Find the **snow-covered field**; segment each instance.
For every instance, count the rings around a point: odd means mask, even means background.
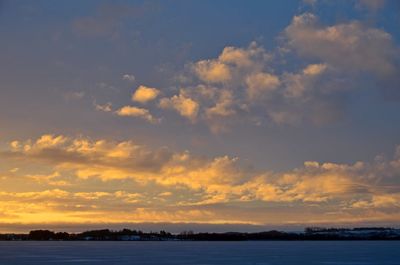
[[[227,265],[301,265],[326,264],[360,265],[364,264],[389,265],[400,264],[400,241],[353,241],[307,242],[263,241],[257,242],[253,241],[245,242],[53,242],[49,241],[43,242],[8,242],[2,241],[0,245],[0,265],[28,265],[55,264],[59,265],[70,264],[105,264],[109,265],[116,264],[124,265],[129,264],[145,264],[208,265],[220,264]]]

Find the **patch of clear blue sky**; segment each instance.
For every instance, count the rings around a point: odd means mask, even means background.
[[[275,49],[279,43],[276,39],[295,15],[306,11],[316,13],[324,25],[357,19],[383,29],[390,33],[398,45],[400,36],[399,1],[388,1],[385,9],[372,13],[354,7],[354,1],[321,1],[313,8],[296,1],[154,1],[149,4],[142,1],[42,1],[2,1],[0,5],[0,70],[0,122],[7,125],[2,131],[0,140],[34,137],[44,133],[84,134],[89,136],[123,139],[132,138],[154,147],[167,146],[180,150],[188,149],[195,153],[211,156],[224,155],[238,156],[260,167],[274,170],[289,169],[307,160],[339,162],[353,162],[359,160],[369,160],[379,153],[392,154],[396,144],[400,144],[400,109],[398,100],[385,98],[368,82],[348,96],[347,116],[337,123],[321,126],[302,125],[295,127],[290,126],[236,127],[228,135],[212,135],[204,125],[190,125],[171,115],[167,116],[167,121],[159,126],[150,125],[140,120],[119,118],[95,111],[92,104],[95,99],[100,104],[111,100],[116,106],[129,103],[129,96],[137,84],[144,84],[167,90],[175,84],[170,78],[188,62],[217,56],[226,45],[243,47],[255,40],[269,50]],[[84,17],[95,17],[100,7],[108,4],[118,4],[145,8],[142,15],[116,17],[118,37],[103,36],[91,37],[77,34],[73,27],[74,20]],[[65,101],[63,95],[72,91],[85,91],[85,97],[80,101]],[[130,85],[120,79],[123,73],[132,73],[137,77],[137,83]],[[98,83],[104,83],[117,90],[100,88]],[[306,64],[301,60],[293,59],[291,65]],[[165,72],[158,71],[162,66]]]

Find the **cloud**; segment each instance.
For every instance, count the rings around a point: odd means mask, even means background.
[[[245,48],[226,46],[217,57],[190,63],[187,71],[183,73],[185,81],[181,85],[180,94],[162,100],[164,109],[174,109],[172,106],[185,96],[196,102],[196,119],[189,115],[191,120],[205,122],[213,133],[219,133],[228,132],[231,127],[239,123],[252,123],[257,120],[256,124],[260,125],[260,120],[268,123],[297,125],[306,122],[320,125],[336,121],[344,115],[346,91],[352,89],[352,83],[355,78],[348,73],[338,70],[337,66],[325,61],[307,64],[303,63],[290,71],[285,71],[285,67],[276,67],[277,63],[274,59],[278,54],[268,52],[256,42],[252,42]],[[292,32],[289,25],[285,32]],[[214,77],[214,72],[223,72]],[[273,68],[282,68],[279,72]],[[174,103],[169,99],[174,99]]]
[[[160,123],[161,119],[156,118],[152,115],[148,109],[134,106],[123,106],[114,111],[113,112],[112,103],[109,102],[105,104],[98,104],[94,102],[95,109],[99,111],[106,112],[112,112],[117,115],[124,117],[137,117],[145,120],[151,123]],[[143,86],[139,86],[132,96],[132,101],[139,102],[143,104],[155,99],[158,95],[160,93],[158,89]]]
[[[268,70],[267,63],[270,62],[272,55],[268,53],[260,46],[256,42],[252,42],[248,47],[244,48],[229,46],[225,47],[217,58],[213,59],[200,60],[191,64],[191,69],[193,70],[193,74],[201,81],[210,84],[230,86],[236,84],[240,86],[245,84],[246,75],[259,74],[269,75],[270,79],[274,77],[272,73],[264,72],[263,71]]]
[[[74,192],[58,189],[50,189],[36,192],[0,192],[0,211],[6,213],[0,217],[0,223],[10,222],[14,223],[47,225],[60,223],[60,221],[71,224],[94,223],[98,224],[128,222],[132,224],[136,222],[159,222],[169,220],[171,223],[176,222],[187,222],[194,220],[207,223],[209,218],[215,214],[207,210],[193,209],[182,209],[171,207],[161,208],[145,206],[144,199],[140,194],[123,191],[107,192]]]
[[[77,33],[84,36],[95,37],[104,37],[111,36],[117,34],[117,31],[120,26],[120,22],[122,18],[129,15],[130,11],[124,7],[115,5],[101,5],[98,9],[95,15],[93,16],[82,17],[74,19],[72,23],[73,30]]]
[[[315,84],[317,81],[326,70],[328,66],[325,64],[312,64],[307,66],[298,73],[287,73],[283,74],[282,81],[284,85],[284,96],[288,98],[304,98],[307,93],[312,95],[316,92],[315,89]]]
[[[104,180],[123,177],[129,179],[129,175],[134,172],[158,172],[163,165],[172,158],[173,154],[169,151],[163,148],[152,151],[145,147],[137,144],[131,141],[117,142],[102,140],[93,141],[86,138],[70,138],[65,136],[43,135],[34,141],[30,140],[24,142],[16,141],[10,142],[11,153],[6,154],[12,157],[28,158],[38,162],[57,166],[57,167],[77,170],[77,174],[87,177],[93,175],[84,175],[83,172],[98,171]],[[117,172],[130,172],[123,176]],[[108,174],[114,169],[115,174]]]
[[[315,14],[307,13],[295,16],[281,34],[282,45],[273,51],[268,51],[255,41],[244,47],[225,46],[217,56],[188,63],[177,76],[174,93],[165,90],[157,106],[165,111],[172,110],[194,123],[204,123],[215,134],[228,132],[234,127],[240,125],[250,126],[281,125],[295,126],[301,124],[317,125],[319,126],[336,122],[348,114],[348,104],[352,94],[364,87],[376,84],[382,91],[397,93],[396,86],[398,79],[399,48],[395,46],[392,36],[383,30],[375,28],[356,20],[332,25],[323,25]],[[158,89],[143,86],[139,86],[132,96],[132,100],[143,104],[156,99],[161,93]],[[142,117],[150,117],[141,110]],[[139,115],[139,111],[135,110],[135,115]],[[366,76],[371,82],[366,83]],[[288,69],[288,65],[295,66]]]
[[[241,198],[264,199],[268,201],[323,201],[344,196],[350,197],[357,193],[361,195],[385,192],[386,185],[378,185],[383,181],[393,181],[392,177],[400,173],[400,156],[396,155],[392,160],[377,159],[373,163],[359,162],[352,164],[319,163],[315,161],[306,161],[303,167],[284,172],[266,172],[256,170],[250,166],[241,163],[239,159],[226,156],[211,158],[203,158],[194,156],[187,152],[173,152],[167,149],[151,150],[144,146],[138,145],[131,141],[119,142],[100,140],[94,141],[84,138],[71,138],[64,136],[43,135],[36,140],[30,140],[23,142],[15,141],[10,144],[10,151],[1,154],[20,159],[23,158],[40,161],[56,166],[58,171],[50,175],[49,180],[58,177],[61,170],[70,169],[75,170],[79,178],[99,177],[106,181],[115,178],[132,178],[144,183],[154,181],[164,186],[171,186],[184,185],[192,189],[203,189],[210,193]],[[263,189],[271,191],[263,194]]]
[[[15,173],[20,169],[18,168],[13,168],[9,170],[9,172],[14,173]]]
[[[361,7],[366,8],[371,11],[375,12],[383,8],[385,4],[385,0],[358,0],[358,5]]]
[[[272,75],[268,73],[259,72],[259,73],[252,74],[248,76],[247,75],[246,81],[245,81],[248,88],[247,91],[248,96],[251,100],[255,100],[264,94],[272,90],[275,90],[280,85],[280,81],[278,77],[274,75]]]
[[[355,2],[355,6],[359,8],[362,8],[367,9],[370,11],[375,12],[381,9],[385,6],[385,0],[357,0],[353,2]],[[314,7],[317,4],[318,0],[303,0],[303,3]],[[320,1],[318,2],[322,2],[324,1]]]
[[[122,79],[127,81],[130,82],[135,82],[136,79],[134,75],[130,74],[124,74],[122,77]]]
[[[384,194],[372,195],[371,198],[364,200],[359,200],[354,202],[350,207],[354,208],[371,209],[394,209],[392,208],[399,209],[400,207],[400,193],[395,193],[397,194]]]
[[[110,102],[106,103],[101,105],[101,104],[94,103],[95,107],[96,110],[106,112],[111,112],[112,110],[112,104]]]
[[[151,123],[157,123],[160,121],[159,120],[155,118],[150,114],[149,110],[146,109],[133,106],[124,106],[114,112],[119,116],[132,117],[138,117],[143,119]]]
[[[388,33],[380,29],[368,27],[359,21],[354,21],[346,23],[342,23],[331,26],[325,26],[320,24],[317,17],[310,12],[294,17],[291,23],[284,31],[289,47],[297,52],[300,56],[313,59],[318,59],[325,63],[348,72],[367,72],[382,77],[393,74],[396,69],[394,58],[398,58],[398,51],[393,42],[392,36]]]
[[[199,109],[199,104],[195,101],[189,97],[185,95],[184,91],[181,90],[180,94],[178,95],[174,95],[173,97],[169,98],[162,98],[159,103],[159,106],[164,109],[173,109],[177,111],[180,115],[188,119],[193,122],[196,120]]]
[[[179,221],[212,222],[216,223],[221,221],[258,223],[277,222],[283,218],[295,222],[312,222],[310,215],[316,221],[330,222],[322,217],[330,212],[336,212],[335,217],[336,221],[400,220],[400,215],[389,215],[399,210],[398,198],[400,193],[399,184],[397,177],[400,173],[400,156],[396,153],[392,159],[384,159],[381,155],[371,162],[357,162],[353,164],[321,163],[314,161],[307,161],[301,167],[281,172],[272,172],[265,169],[256,169],[236,157],[222,156],[209,158],[196,156],[187,151],[183,152],[175,152],[167,148],[152,149],[131,141],[121,141],[93,140],[83,137],[73,138],[65,136],[44,135],[36,139],[10,142],[10,148],[0,153],[2,159],[19,162],[20,170],[12,177],[7,177],[1,181],[15,182],[19,178],[24,178],[27,186],[20,191],[0,191],[0,208],[8,217],[0,218],[0,222],[6,220],[32,221],[48,220],[52,222],[66,218],[72,222],[84,222],[90,220],[114,222],[138,215],[136,221],[147,221],[151,220],[175,222]],[[256,210],[252,212],[253,207],[261,204],[265,211],[270,206],[276,205],[274,213],[278,217],[266,220],[268,213],[261,214]],[[35,168],[48,168],[50,174],[34,174]],[[65,174],[73,176],[80,181],[78,185],[73,185],[75,180],[66,181]],[[42,190],[38,192],[33,183],[39,183]],[[22,175],[28,166],[31,170],[29,175]],[[101,179],[100,183],[93,185],[95,179]],[[244,205],[238,209],[230,205]],[[137,191],[126,191],[132,187]],[[301,211],[306,211],[308,215],[303,215]],[[298,208],[300,212],[292,212]]]
[[[81,36],[90,37],[106,37],[115,38],[119,36],[125,20],[128,18],[132,18],[136,19],[142,16],[152,10],[155,10],[155,5],[151,4],[145,4],[137,6],[121,4],[100,4],[93,15],[84,16],[76,18],[72,22],[72,28],[75,33]]]
[[[198,77],[203,81],[211,83],[217,83],[226,82],[230,80],[231,79],[231,75],[230,70],[228,66],[222,63],[217,61],[204,60],[198,62],[194,65],[193,69]]]
[[[317,3],[318,0],[303,0],[303,3],[313,6]]]
[[[84,98],[85,94],[85,92],[83,91],[69,91],[71,92],[64,93],[64,95],[63,95],[65,100],[68,101],[80,100]]]
[[[325,71],[327,69],[327,65],[325,64],[310,64],[312,65],[308,65],[303,71],[304,74],[307,75],[313,76],[318,75]]]
[[[279,87],[280,83],[279,77],[274,74],[268,63],[271,61],[272,55],[266,52],[264,48],[260,46],[255,42],[251,42],[247,47],[243,48],[229,46],[225,47],[217,57],[190,63],[186,72],[181,75],[182,79],[190,82],[183,85],[178,95],[162,99],[159,105],[166,109],[180,109],[179,113],[183,116],[189,117],[193,122],[199,120],[206,122],[212,131],[216,133],[227,131],[229,126],[236,115],[243,113],[243,109],[248,109],[247,105],[260,100]],[[190,111],[186,112],[182,112],[182,107],[179,103],[185,101],[185,98],[190,98]],[[248,96],[243,99],[243,94]]]
[[[235,114],[235,110],[231,109],[234,104],[234,98],[233,93],[229,90],[220,90],[219,93],[219,97],[215,105],[206,109],[205,112],[207,118],[212,118],[216,116],[225,117]]]
[[[153,100],[158,96],[160,92],[158,89],[144,86],[142,85],[140,85],[133,94],[132,97],[132,101],[139,102],[143,104]]]
[[[29,174],[25,176],[27,177],[25,178],[29,178],[33,180],[38,183],[43,184],[47,186],[53,186],[62,187],[69,186],[72,184],[65,180],[64,180],[62,176],[59,172],[56,171],[52,173],[47,175],[40,174],[32,175]]]
[[[243,83],[243,79],[246,74],[250,72],[251,73],[262,71],[266,63],[271,59],[271,55],[269,54],[255,42],[253,42],[246,48],[241,48],[229,46],[225,47],[217,58],[213,59],[200,60],[191,64],[191,68],[195,76],[201,81],[211,84],[230,84],[237,82]]]
[[[295,68],[288,71],[283,67],[276,67],[278,62],[273,60],[278,54],[268,52],[254,41],[245,48],[226,46],[217,57],[190,63],[180,75],[181,84],[176,85],[181,88],[178,93],[160,98],[158,107],[165,110],[173,110],[193,123],[204,122],[214,134],[225,133],[238,124],[262,125],[268,123],[283,125],[311,124],[322,125],[337,121],[346,115],[349,91],[359,89],[362,85],[362,74],[368,74],[384,87],[392,87],[396,80],[395,63],[397,49],[392,42],[391,36],[382,30],[369,28],[357,21],[325,27],[319,24],[315,15],[308,13],[293,17],[292,23],[284,30],[285,45],[301,56],[309,59],[312,63],[305,61]],[[143,86],[139,86],[132,96],[132,100],[143,104],[157,98],[161,92],[157,89]],[[136,115],[151,121],[150,111],[134,109],[131,115]],[[125,108],[120,114],[126,115],[129,108]]]
[[[227,130],[227,123],[226,119],[228,119],[236,114],[235,106],[236,102],[232,91],[226,89],[222,89],[215,93],[219,96],[215,101],[215,105],[205,108],[205,112],[203,117],[209,126],[211,131],[216,134],[228,131]]]

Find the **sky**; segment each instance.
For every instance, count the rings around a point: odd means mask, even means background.
[[[34,228],[49,228],[73,231],[100,227],[157,229],[207,231],[251,231],[275,228],[293,230],[308,226],[399,226],[400,215],[400,3],[396,0],[208,1],[49,1],[3,1],[0,7],[0,231],[27,231]]]

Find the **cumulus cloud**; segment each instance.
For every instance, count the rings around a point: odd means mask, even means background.
[[[231,80],[231,74],[230,70],[228,66],[222,63],[217,61],[204,60],[196,63],[193,68],[197,76],[203,81],[211,83],[219,83],[226,82],[230,80]]]
[[[331,65],[350,72],[362,71],[372,73],[381,76],[393,74],[396,68],[393,60],[398,56],[398,50],[395,46],[391,35],[383,30],[369,27],[358,21],[354,21],[347,23],[342,23],[331,26],[325,26],[320,24],[317,17],[310,12],[294,17],[290,25],[285,29],[284,33],[287,39],[289,47],[295,50],[301,56],[320,60]]]
[[[227,130],[227,119],[228,119],[237,113],[235,104],[236,104],[233,92],[229,90],[225,89],[221,89],[216,94],[218,95],[215,101],[214,105],[208,106],[210,107],[205,108],[203,117],[209,126],[211,131],[216,134],[228,131]]]
[[[140,86],[139,86],[133,94],[132,97],[132,101],[134,101],[139,102],[143,104],[153,100],[158,96],[160,92],[158,89],[142,85]]]
[[[345,110],[343,98],[348,90],[352,89],[354,77],[350,72],[339,69],[339,63],[322,60],[314,63],[304,64],[290,71],[282,70],[278,72],[271,67],[277,63],[273,61],[275,54],[268,52],[255,42],[251,42],[246,48],[228,46],[224,48],[217,57],[191,63],[189,69],[184,73],[186,77],[179,94],[161,100],[163,109],[174,109],[181,108],[178,102],[182,102],[184,98],[189,98],[196,102],[196,120],[192,114],[182,115],[183,111],[177,111],[183,116],[189,117],[193,122],[198,121],[205,122],[213,133],[228,132],[229,128],[239,122],[251,122],[255,120],[265,120],[270,123],[283,124],[300,124],[306,122],[317,124],[323,124],[335,121],[342,117]],[[289,36],[293,31],[292,26],[297,23],[293,22],[284,32]],[[294,21],[300,20],[306,17],[316,18],[309,13],[294,19]],[[292,38],[287,38],[288,46],[293,48]],[[365,60],[365,56],[358,54],[354,57]],[[347,67],[353,68],[346,62],[339,62]],[[213,76],[215,72],[220,71],[224,73]],[[338,36],[338,42],[343,41],[342,36]],[[364,68],[365,61],[359,62]],[[336,55],[332,55],[332,60],[336,60]],[[380,56],[367,55],[374,58]],[[310,45],[304,45],[306,50]],[[315,48],[308,51],[313,53]]]
[[[107,112],[111,112],[112,110],[112,105],[109,101],[108,103],[102,104],[100,104],[94,103],[95,109],[99,111]]]
[[[369,74],[379,82],[385,79],[384,87],[396,80],[396,65],[399,53],[398,48],[394,45],[391,35],[380,29],[370,27],[358,21],[354,21],[328,26],[323,26],[315,15],[308,13],[294,17],[290,25],[284,30],[285,46],[304,59],[314,62],[301,65],[300,68],[278,73],[272,69],[274,54],[266,52],[263,48],[253,42],[246,48],[226,47],[217,58],[205,60],[209,63],[216,63],[225,65],[229,70],[229,78],[225,78],[224,82],[216,83],[206,79],[195,72],[200,81],[204,82],[191,87],[192,93],[199,89],[197,99],[201,106],[200,113],[204,111],[204,118],[212,130],[214,124],[223,125],[227,121],[236,119],[234,114],[220,123],[218,119],[212,118],[210,113],[223,113],[238,114],[237,120],[250,120],[257,115],[266,116],[272,122],[280,124],[300,124],[304,122],[323,124],[338,120],[345,114],[346,108],[345,104],[348,91],[360,87],[360,75]],[[230,91],[229,105],[225,99],[224,104],[218,103],[219,98],[216,91]],[[215,106],[229,106],[229,111],[210,111],[221,109]],[[204,87],[208,87],[208,91],[215,91],[204,95]],[[259,113],[262,108],[266,113]],[[214,103],[214,107],[209,106]]]
[[[164,109],[173,109],[177,111],[180,115],[187,118],[193,122],[196,120],[199,109],[199,105],[196,101],[185,95],[184,91],[181,90],[180,94],[178,95],[174,95],[173,97],[169,98],[162,98],[159,103],[159,106]]]
[[[214,106],[212,106],[206,109],[205,112],[207,118],[211,118],[215,116],[227,117],[228,116],[235,114],[235,110],[231,108],[234,104],[234,97],[232,92],[228,90],[220,90],[219,93],[219,97]]]
[[[260,73],[251,74],[247,77],[245,81],[247,86],[248,87],[247,92],[248,95],[251,100],[255,100],[261,96],[265,93],[271,90],[275,90],[280,84],[280,81],[278,77],[274,75],[272,75],[268,73],[258,72]]]
[[[114,112],[119,116],[132,117],[137,117],[145,120],[151,123],[156,123],[160,121],[154,117],[153,116],[147,109],[133,106],[124,106]]]
[[[213,132],[219,132],[226,131],[231,119],[235,119],[235,114],[243,113],[247,106],[271,93],[279,87],[280,83],[279,77],[274,73],[268,64],[271,61],[272,55],[254,41],[249,46],[244,48],[229,46],[225,47],[217,57],[198,61],[189,64],[188,71],[184,73],[186,80],[192,80],[191,84],[185,84],[178,95],[174,95],[170,99],[164,98],[159,105],[165,109],[172,108],[171,106],[179,106],[178,102],[183,102],[185,98],[189,98],[197,104],[191,102],[194,112],[199,119],[194,119],[192,114],[188,114],[182,115],[183,111],[177,111],[183,116],[189,117],[193,122],[197,120],[205,121]]]
[[[285,73],[282,78],[284,85],[284,93],[285,97],[290,98],[304,98],[306,93],[310,94],[315,93],[315,84],[327,68],[327,65],[323,64],[313,64],[306,66],[303,70],[298,73]]]
[[[271,57],[265,50],[254,42],[244,49],[230,46],[225,47],[220,55],[215,59],[211,59],[201,60],[192,64],[192,69],[196,77],[206,83],[225,83],[237,81],[238,75],[245,74],[241,72],[244,72],[263,68],[264,63]]]
[[[162,119],[157,118],[152,115],[148,109],[134,106],[123,106],[113,111],[112,105],[113,104],[109,102],[104,104],[98,104],[94,102],[95,109],[99,111],[106,112],[114,113],[118,116],[127,117],[135,117],[143,119],[151,123],[159,123]],[[143,86],[139,86],[138,88],[132,96],[132,101],[143,103],[143,104],[150,101],[155,99],[158,96],[159,92],[157,89]]]
[[[122,77],[122,79],[127,81],[130,82],[135,82],[136,79],[134,75],[132,74],[124,74]]]
[[[156,105],[163,110],[173,110],[193,123],[204,122],[213,133],[228,132],[232,126],[243,125],[264,125],[268,124],[289,125],[301,124],[320,125],[336,122],[347,115],[347,104],[352,92],[375,83],[386,92],[396,86],[398,78],[399,49],[395,45],[391,35],[382,29],[374,28],[357,20],[330,25],[323,25],[315,14],[305,13],[294,17],[291,22],[284,30],[281,35],[282,44],[277,50],[269,51],[256,42],[252,42],[246,47],[225,46],[217,56],[188,63],[178,75],[176,87],[180,90],[172,89],[175,93],[163,92],[163,96]],[[132,100],[143,104],[156,99],[162,93],[157,89],[144,86],[139,86],[132,96]],[[149,110],[131,110],[132,114],[149,120],[153,120]],[[293,60],[301,59],[289,69],[287,64]],[[369,84],[365,84],[365,76],[373,80]]]

